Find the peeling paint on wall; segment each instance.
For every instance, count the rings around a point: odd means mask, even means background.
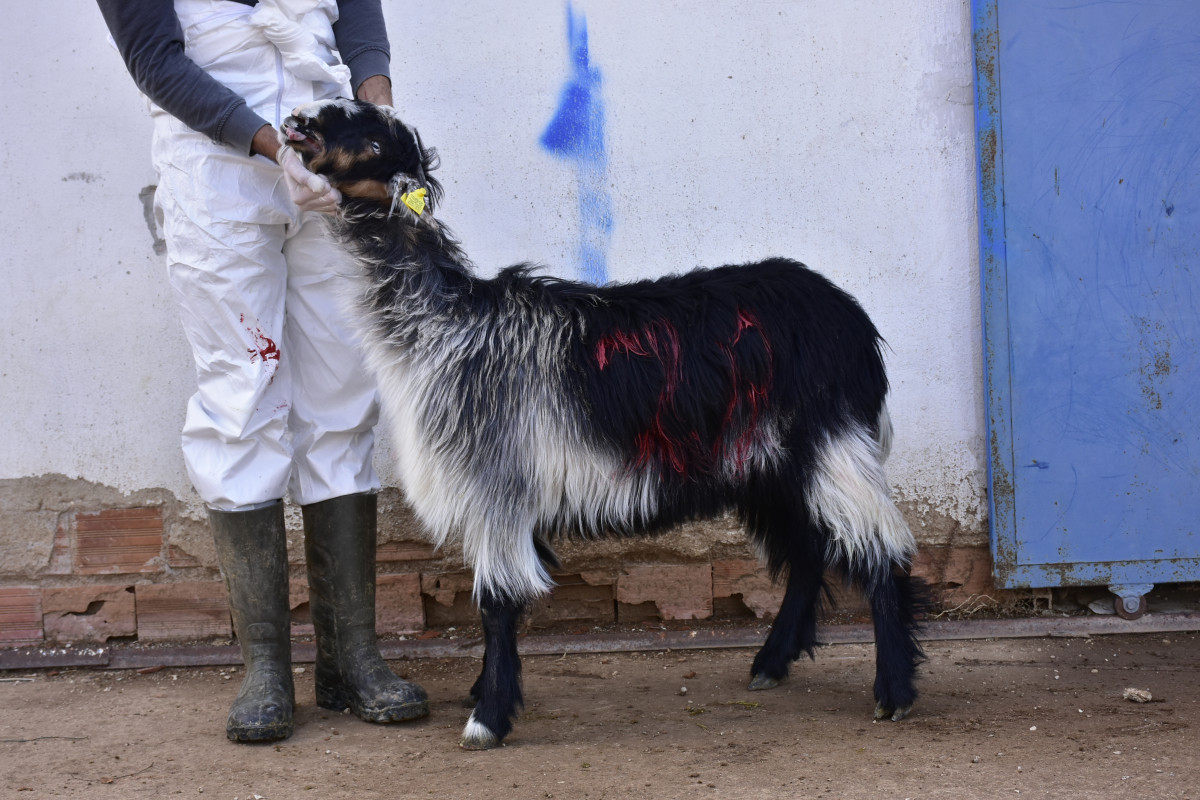
[[[143,213],[146,224],[151,235],[153,252],[157,255],[163,255],[166,251],[166,242],[159,234],[159,229],[154,207],[154,197],[157,189],[157,185],[148,185],[141,190],[138,196],[143,208]]]

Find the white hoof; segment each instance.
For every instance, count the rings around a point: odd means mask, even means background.
[[[484,725],[476,720],[473,713],[465,726],[460,741],[460,747],[469,750],[483,750],[495,748],[500,744],[499,738],[489,729]]]

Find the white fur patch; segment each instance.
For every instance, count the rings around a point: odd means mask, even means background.
[[[880,412],[878,422],[879,432],[878,439],[880,447],[880,454],[879,459],[882,464],[889,456],[891,451],[894,434],[893,426],[890,417],[887,406],[885,402]]]
[[[462,733],[462,740],[467,743],[485,746],[491,746],[499,740],[494,733],[484,725],[476,720],[473,712],[466,724]]]
[[[645,473],[626,474],[623,464],[613,455],[599,452],[571,428],[571,414],[548,396],[507,410],[526,417],[507,420],[514,429],[505,437],[508,452],[489,464],[476,452],[467,457],[432,440],[420,422],[430,411],[421,401],[433,392],[442,397],[437,375],[406,359],[378,372],[392,424],[401,477],[406,496],[439,545],[451,539],[461,539],[465,560],[475,571],[475,592],[498,590],[519,598],[531,598],[546,592],[553,585],[535,550],[533,532],[563,525],[586,532],[625,527],[634,519],[650,519],[656,511],[654,484]],[[520,493],[506,482],[514,473],[523,479]]]
[[[881,413],[879,424],[880,435],[877,440],[863,427],[852,428],[836,438],[827,436],[817,455],[817,467],[807,491],[808,504],[815,521],[828,527],[831,535],[831,546],[838,548],[846,560],[878,567],[894,561],[908,566],[916,549],[915,539],[890,496],[883,469],[883,462],[890,439],[891,424],[885,408]]]
[[[733,430],[726,436],[723,450],[726,455],[721,465],[721,475],[731,483],[739,482],[749,473],[768,473],[781,463],[786,456],[786,450],[782,445],[779,433],[780,425],[777,417],[772,414],[762,418],[748,436],[743,431]]]

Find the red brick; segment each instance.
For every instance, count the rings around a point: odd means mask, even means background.
[[[770,579],[766,566],[755,560],[724,560],[712,562],[712,583],[714,600],[728,598],[739,597],[742,603],[759,619],[773,618],[781,605],[785,588]]]
[[[421,590],[424,597],[425,624],[430,627],[441,627],[479,622],[478,611],[472,598],[473,579],[468,573],[445,573],[447,574],[421,575]]]
[[[444,573],[442,574],[421,574],[421,590],[423,594],[429,596],[442,605],[452,606],[459,595],[464,592],[469,594],[473,588],[473,577],[467,573]]]
[[[730,620],[744,618],[752,621],[755,617],[754,613],[742,602],[740,594],[724,598],[713,597],[713,619]]]
[[[926,580],[938,601],[944,604],[953,604],[962,602],[973,596],[994,594],[996,590],[993,583],[991,554],[987,546],[970,547],[937,547],[921,548],[914,560],[913,574]]]
[[[402,574],[379,575],[377,579],[376,604],[376,630],[381,633],[411,633],[423,630],[425,626],[425,613],[421,590],[421,579],[417,573],[400,573]]]
[[[617,621],[623,625],[628,624],[634,624],[649,621],[660,621],[664,618],[654,602],[632,603],[617,602],[616,607]]]
[[[219,582],[188,582],[180,583],[137,585],[136,590],[138,638],[145,642],[232,636],[232,627],[224,587]]]
[[[437,552],[433,545],[423,542],[401,541],[381,542],[377,548],[377,562],[396,562],[426,560],[432,560],[437,558]]]
[[[167,562],[170,567],[178,569],[185,568],[190,568],[203,566],[201,561],[177,545],[173,544],[169,544],[167,548]]]
[[[10,587],[0,589],[0,646],[14,646],[37,643],[43,641],[42,603],[41,589],[34,587]]]
[[[609,570],[580,571],[579,576],[585,583],[594,586],[615,586],[618,574],[617,569]]]
[[[62,588],[47,588],[43,590],[42,607],[46,640],[60,642],[103,642],[112,637],[133,636],[137,634],[137,621],[135,595],[133,586],[111,585],[91,585]]]
[[[75,574],[123,574],[158,571],[163,549],[163,521],[161,509],[157,508],[108,509],[93,513],[77,513],[67,523],[72,569]]]
[[[847,584],[843,576],[826,572],[825,579],[830,597],[821,596],[822,612],[821,619],[839,618],[840,622],[858,621],[865,622],[870,613],[869,603],[860,588],[852,584]],[[847,620],[847,615],[852,618]]]
[[[625,568],[617,581],[617,601],[631,605],[653,602],[664,620],[681,619],[707,619],[713,615],[713,591],[712,568],[709,564],[694,565],[638,565]]]
[[[480,622],[479,612],[470,592],[462,592],[457,595],[453,603],[448,605],[436,601],[427,595],[423,596],[425,623],[427,627],[434,628],[476,624]]]
[[[556,585],[549,595],[534,601],[530,617],[533,625],[572,621],[613,622],[615,617],[614,592],[612,585],[593,585],[581,575],[554,575]]]

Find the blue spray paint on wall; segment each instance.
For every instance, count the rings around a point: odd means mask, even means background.
[[[611,199],[606,188],[607,154],[605,140],[605,123],[600,71],[590,63],[586,18],[576,14],[568,1],[566,8],[568,49],[571,73],[562,91],[557,111],[541,137],[541,146],[549,153],[572,162],[575,166],[579,205],[580,233],[579,258],[579,276],[586,281],[599,284],[607,282],[607,248],[613,224]]]

